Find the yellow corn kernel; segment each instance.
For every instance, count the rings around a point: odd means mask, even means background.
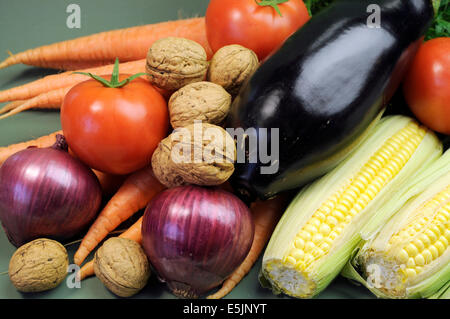
[[[424,266],[425,264],[425,260],[422,254],[417,254],[419,255],[415,256],[414,260],[416,265],[419,266]],[[409,265],[408,266],[409,268]]]
[[[403,249],[399,252],[398,257],[398,258],[401,264],[405,264],[405,266],[409,258],[409,256],[406,250],[404,249]]]
[[[325,223],[324,223],[320,226],[319,231],[322,236],[327,236],[331,231],[331,227]]]
[[[409,256],[413,257],[417,255],[419,251],[418,250],[416,246],[413,244],[412,243],[408,244],[405,248],[405,249],[407,252]]]
[[[407,268],[405,272],[406,277],[412,277],[416,275],[417,275],[417,273],[415,269]]]
[[[446,238],[447,242],[450,241],[450,229],[447,228],[444,233],[444,237]]]
[[[303,258],[304,254],[303,250],[297,249],[293,248],[295,249],[291,249],[290,256],[291,256],[296,260]]]
[[[416,266],[414,258],[410,257],[408,260],[408,261],[406,265],[408,268],[415,268],[415,264]]]
[[[423,258],[424,257],[426,265],[427,264],[431,263],[431,262],[433,259],[433,257],[429,249],[425,249],[422,253]]]
[[[319,245],[323,240],[324,236],[319,233],[317,233],[313,236],[312,241],[315,245]]]
[[[311,241],[312,237],[310,233],[306,231],[303,231],[299,233],[297,237],[302,239],[305,242]]]
[[[440,240],[435,243],[435,246],[438,251],[438,256],[440,256],[445,252],[446,248],[443,243]]]
[[[299,237],[297,237],[294,243],[295,247],[295,248],[299,249],[303,249],[305,247],[305,243],[303,239]]]

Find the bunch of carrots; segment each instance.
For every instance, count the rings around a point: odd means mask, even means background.
[[[0,92],[0,103],[10,102],[0,110],[0,119],[5,118],[23,111],[31,109],[59,109],[65,95],[73,86],[87,79],[84,75],[74,73],[73,71],[101,75],[112,74],[113,64],[117,57],[121,62],[120,69],[123,74],[133,74],[145,72],[145,60],[148,49],[158,39],[169,37],[180,37],[193,40],[204,46],[209,58],[212,54],[207,41],[204,17],[187,19],[134,27],[104,32],[71,40],[40,47],[12,55],[0,63],[0,69],[21,63],[34,66],[58,69],[68,71],[63,73],[48,76],[27,84]]]
[[[154,41],[167,37],[181,37],[193,40],[201,44],[210,58],[213,54],[207,42],[204,18],[192,18],[105,32],[72,40],[57,43],[33,49],[13,55],[0,63],[0,69],[19,63],[36,66],[65,70],[66,72],[48,76],[27,84],[0,92],[0,102],[10,102],[0,110],[0,119],[30,109],[58,109],[62,103],[64,96],[75,85],[86,80],[86,76],[72,72],[75,71],[103,75],[112,74],[113,63],[116,58],[123,62],[120,66],[121,72],[131,74],[145,72],[146,56],[148,49]],[[154,176],[150,166],[127,176],[114,176],[93,170],[100,182],[105,195],[112,196],[84,237],[74,257],[74,262],[81,266],[87,257],[105,238],[123,222],[145,207],[164,188]],[[278,197],[268,201],[254,203],[251,208],[255,224],[255,234],[254,241],[248,255],[244,261],[224,283],[221,289],[207,298],[222,298],[232,290],[250,270],[262,251],[278,221],[287,203],[286,197]],[[11,155],[30,146],[49,147],[54,143],[56,134],[63,133],[59,131],[30,141],[0,148],[0,165]],[[141,243],[142,238],[141,231],[142,217],[137,222],[119,236]],[[89,261],[83,265],[79,274],[80,280],[94,274],[93,262]]]

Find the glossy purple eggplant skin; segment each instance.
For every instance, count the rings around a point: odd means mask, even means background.
[[[68,239],[78,234],[86,229],[97,215],[101,202],[101,189],[98,179],[88,167],[64,151],[50,147],[51,148],[28,148],[17,153],[8,158],[0,168],[0,219],[9,241],[14,245],[18,247],[34,239],[43,237],[61,240]]]
[[[143,246],[153,268],[161,280],[167,283],[170,290],[177,296],[187,298],[196,298],[221,284],[242,262],[249,252],[254,236],[254,224],[248,207],[236,196],[219,188],[208,188],[197,186],[181,186],[165,190],[153,199],[146,209],[143,218],[142,228]]]
[[[433,17],[433,8],[430,0],[337,0],[314,17],[284,43],[282,47],[266,60],[242,89],[232,106],[227,127],[248,129],[253,128],[279,128],[279,170],[274,174],[262,174],[260,168],[269,166],[258,159],[257,163],[249,163],[248,156],[245,163],[236,163],[232,184],[248,202],[257,197],[266,199],[286,190],[300,187],[331,170],[348,155],[347,149],[353,149],[355,143],[382,110],[399,85]],[[368,5],[379,5],[381,21],[380,28],[368,28],[367,21],[372,12],[368,12]],[[255,137],[260,145],[269,144],[270,136],[257,133]]]

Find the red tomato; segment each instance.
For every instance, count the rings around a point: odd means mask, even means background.
[[[82,161],[92,168],[105,172],[119,175],[131,173],[151,163],[151,157],[158,144],[167,134],[169,124],[167,105],[165,100],[153,86],[143,79],[136,79],[121,88],[109,88],[95,80],[88,80],[73,87],[65,97],[61,109],[61,120],[63,132],[70,148]],[[119,80],[122,80],[129,76],[121,75]]]
[[[450,133],[450,38],[437,38],[426,42],[421,46],[404,81],[403,91],[407,102],[410,108],[417,118],[424,124],[435,131],[449,135]]]
[[[310,17],[303,1],[299,0],[291,0],[284,2],[277,0],[272,0],[271,3],[279,3],[277,6],[282,16],[271,6],[262,6],[257,4],[255,0],[211,0],[207,9],[206,16],[206,28],[208,40],[211,47],[214,52],[226,45],[235,44],[239,44],[254,51],[258,56],[261,61],[275,50],[294,32],[307,22]]]

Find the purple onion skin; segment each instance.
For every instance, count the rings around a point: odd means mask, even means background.
[[[254,225],[251,214],[247,206],[234,195],[219,188],[208,188],[197,186],[181,186],[163,191],[151,201],[144,213],[142,228],[143,246],[153,268],[161,280],[166,282],[170,290],[179,297],[188,298],[196,298],[221,284],[243,261],[247,255],[253,242],[254,232]]]
[[[68,239],[84,230],[93,220],[97,215],[101,202],[101,189],[98,179],[89,168],[63,150],[53,147],[48,148],[29,148],[13,155],[6,160],[0,168],[0,220],[10,242],[17,247],[37,238],[44,237],[60,240]]]

